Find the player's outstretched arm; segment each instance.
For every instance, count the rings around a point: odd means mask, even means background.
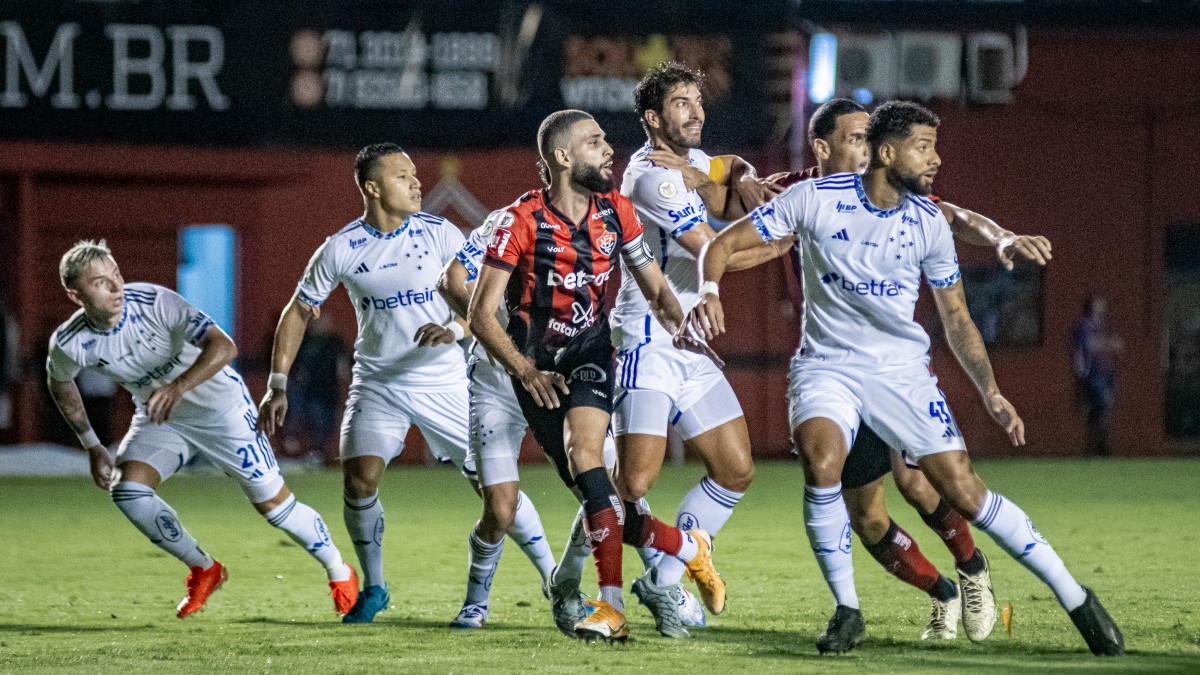
[[[693,330],[710,340],[725,332],[723,309],[719,298],[718,283],[728,268],[730,259],[737,253],[750,250],[761,245],[763,241],[749,217],[743,217],[722,231],[703,247],[698,258],[701,282],[697,304],[691,309],[688,320]]]
[[[1004,428],[1014,446],[1024,445],[1024,425],[1014,408],[1001,393],[996,382],[984,342],[968,311],[962,282],[958,281],[947,288],[933,288],[933,294],[949,346],[983,398],[986,409],[996,422]]]
[[[469,273],[465,266],[456,258],[449,261],[443,269],[436,282],[436,288],[456,315],[463,318],[467,318],[473,285],[467,282]]]
[[[753,248],[733,254],[728,261],[726,271],[738,271],[752,268],[786,254],[795,241],[794,235],[784,239],[763,243]],[[717,235],[707,223],[701,223],[677,238],[676,242],[698,259],[704,246]]]
[[[971,245],[993,248],[1000,262],[1009,270],[1013,269],[1015,256],[1020,256],[1044,266],[1052,257],[1051,253],[1052,247],[1050,242],[1045,236],[1018,235],[1004,228],[986,216],[941,200],[938,205],[949,223],[952,231],[956,238]]]
[[[310,319],[319,315],[319,307],[311,306],[294,295],[281,314],[274,337],[271,364],[271,375],[267,390],[259,406],[259,412],[256,427],[259,432],[271,435],[283,424],[286,415],[288,404],[286,393],[286,377],[292,367]]]
[[[91,474],[95,483],[99,488],[107,490],[116,482],[116,472],[112,458],[105,447],[96,438],[82,400],[81,394],[73,380],[60,381],[48,376],[47,385],[53,400],[66,422],[81,440],[89,456],[89,463]]]
[[[469,304],[468,313],[469,328],[486,351],[504,367],[506,371],[518,378],[540,407],[557,408],[560,404],[555,388],[569,395],[569,390],[562,375],[551,371],[540,371],[518,350],[497,319],[497,312],[511,276],[510,272],[486,264],[481,271]]]
[[[199,344],[201,350],[194,363],[170,383],[154,392],[146,402],[146,412],[151,422],[158,424],[168,420],[172,411],[182,398],[184,394],[213,376],[226,366],[230,364],[237,355],[237,348],[231,338],[218,326],[212,325],[204,335]]]

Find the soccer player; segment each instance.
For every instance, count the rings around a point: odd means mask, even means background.
[[[102,241],[79,241],[62,256],[58,272],[69,299],[81,307],[52,334],[47,362],[48,386],[56,405],[87,451],[93,479],[98,487],[109,490],[114,503],[142,534],[188,567],[187,594],[176,610],[179,619],[196,613],[228,578],[227,568],[202,549],[181,523],[174,509],[157,494],[157,488],[197,453],[203,455],[237,481],[258,512],[325,566],[336,612],[346,615],[356,600],[358,582],[353,568],[345,564],[320,515],[293,495],[283,481],[270,444],[255,432],[255,409],[240,375],[229,366],[238,351],[229,336],[201,311],[169,289],[149,283],[126,283],[108,246]],[[137,409],[114,460],[92,429],[74,379],[84,367],[94,368],[128,389]]]
[[[717,364],[704,355],[672,347],[672,335],[656,321],[634,275],[624,273],[612,315],[613,342],[617,349],[617,396],[613,418],[619,458],[616,488],[626,500],[642,499],[659,474],[666,452],[668,427],[673,425],[687,446],[703,460],[707,473],[682,501],[676,523],[683,531],[699,527],[714,537],[730,517],[751,482],[754,472],[747,426],[739,402]],[[735,155],[711,157],[699,149],[705,116],[701,94],[702,74],[668,61],[648,71],[634,91],[635,104],[648,140],[632,157],[624,175],[620,192],[631,200],[641,221],[656,230],[661,247],[658,262],[672,293],[688,308],[695,302],[698,283],[695,259],[704,244],[716,235],[708,223],[709,204],[722,219],[748,198],[756,205],[765,197],[750,165]],[[683,591],[680,582],[686,568],[676,557],[663,556],[655,567],[633,583],[632,591],[654,616],[660,634],[682,639],[689,636],[679,612]],[[788,251],[790,241],[761,246],[733,257],[729,270],[749,268]],[[708,179],[696,190],[685,185],[682,168],[688,166]],[[725,598],[704,597],[706,605],[716,614],[724,610]],[[737,194],[738,188],[749,189],[751,194]]]
[[[592,614],[577,616],[576,633],[583,639],[624,640],[628,635],[622,600],[622,541],[635,546],[650,546],[684,561],[701,587],[723,584],[711,564],[709,536],[701,530],[681,531],[642,512],[635,503],[618,499],[604,465],[602,453],[613,401],[613,351],[604,303],[606,284],[619,255],[637,281],[657,319],[672,332],[682,323],[682,311],[644,241],[642,227],[629,200],[612,190],[612,152],[599,125],[585,111],[565,110],[550,114],[539,127],[538,142],[548,189],[526,192],[501,218],[491,239],[469,308],[470,328],[484,347],[512,376],[514,389],[527,422],[566,485],[581,493],[599,578],[600,594]],[[503,298],[510,318],[506,330],[496,315]],[[552,601],[565,585],[552,584]],[[578,585],[569,594],[578,597]]]
[[[691,314],[692,325],[708,339],[725,331],[718,284],[732,253],[795,234],[803,251],[806,320],[802,342],[790,369],[789,413],[805,472],[804,518],[810,542],[838,608],[817,645],[820,652],[846,652],[860,642],[864,628],[853,581],[848,514],[841,495],[841,473],[859,421],[866,421],[888,445],[901,449],[907,461],[916,463],[942,498],[1050,587],[1094,653],[1119,656],[1124,650],[1121,632],[1091,590],[1077,583],[1051,546],[1017,505],[988,489],[972,469],[961,434],[928,363],[929,338],[912,317],[921,273],[928,279],[952,350],[980,393],[987,410],[1016,446],[1024,443],[1024,424],[996,384],[984,344],[968,313],[949,225],[937,206],[926,198],[941,162],[935,148],[938,117],[917,104],[890,101],[870,117],[866,138],[871,154],[866,174],[844,173],[798,184],[720,233],[701,255],[701,299]]]
[[[467,593],[462,610],[451,625],[458,628],[480,628],[486,623],[490,583],[502,551],[503,538],[520,504],[518,463],[527,425],[508,375],[476,341],[472,348],[468,365],[471,437],[467,457],[475,464],[483,497],[483,513],[477,524],[470,549]],[[473,230],[438,279],[438,290],[457,314],[465,318],[489,240],[507,209],[499,209],[490,213],[481,226]],[[551,576],[569,588],[579,588],[584,563],[591,555],[591,548],[583,531],[586,513],[581,506],[562,557]],[[576,612],[566,610],[566,605],[581,602],[577,596],[564,596],[552,606],[556,624],[566,634],[575,638]],[[616,448],[610,434],[605,436],[604,465],[611,470],[616,461]],[[685,608],[703,617],[703,610],[689,592],[684,598]],[[653,549],[638,548],[648,566],[663,556]],[[497,319],[506,326],[508,316],[501,310]]]
[[[275,334],[269,388],[260,405],[259,427],[269,435],[282,424],[287,410],[286,380],[308,323],[339,284],[345,287],[355,310],[358,325],[352,381],[342,424],[339,448],[344,477],[344,517],[364,574],[364,588],[356,604],[343,620],[348,623],[368,623],[391,602],[383,571],[382,545],[385,521],[377,490],[388,462],[401,453],[409,426],[417,425],[437,459],[455,464],[474,483],[475,468],[465,457],[468,440],[468,398],[465,362],[456,341],[466,336],[463,323],[454,319],[446,302],[435,290],[438,274],[464,241],[461,232],[445,219],[421,212],[421,185],[410,157],[393,142],[364,146],[357,155],[355,177],[364,202],[364,214],[327,239],[310,260],[293,298],[284,309]],[[546,578],[554,561],[537,512],[529,498],[522,496],[510,533]]]
[[[996,620],[995,603],[986,557],[976,547],[967,521],[946,503],[919,470],[909,468],[899,453],[892,451],[868,426],[860,423],[842,473],[842,487],[852,527],[873,557],[890,573],[931,596],[931,618],[921,639],[955,639],[960,614],[969,639],[980,642],[989,635]],[[833,99],[816,110],[809,122],[808,141],[819,163],[806,171],[771,176],[785,187],[800,181],[840,173],[861,173],[867,169],[869,154],[866,136],[869,117],[863,106],[846,99]],[[1050,242],[1044,237],[1015,235],[986,217],[930,196],[948,220],[953,234],[966,243],[994,248],[1002,264],[1011,269],[1017,254],[1043,265],[1051,256]],[[927,560],[911,536],[891,519],[884,500],[883,477],[890,471],[903,498],[918,511],[925,523],[939,535],[954,557],[958,574],[958,589]],[[790,259],[797,283],[803,276],[798,248]]]

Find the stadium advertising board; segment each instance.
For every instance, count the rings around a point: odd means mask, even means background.
[[[17,3],[1,19],[0,134],[8,138],[194,143],[225,145],[298,144],[352,146],[386,137],[417,147],[471,147],[529,142],[544,114],[563,107],[580,107],[599,114],[614,141],[640,143],[641,133],[632,110],[632,89],[642,72],[662,59],[680,59],[709,72],[713,118],[732,117],[720,133],[730,142],[759,142],[767,129],[760,99],[762,53],[754,38],[686,25],[673,30],[670,15],[663,15],[652,33],[626,30],[604,34],[594,11],[563,11],[498,3],[424,3],[418,6],[370,2],[323,10],[306,3],[174,3],[155,1]]]

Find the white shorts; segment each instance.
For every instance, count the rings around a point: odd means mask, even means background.
[[[522,443],[528,426],[515,395],[511,378],[502,368],[473,357],[468,369],[470,382],[470,442],[466,460],[477,469],[479,483],[484,486],[519,481],[518,466]],[[610,432],[605,439],[604,462],[611,470],[616,460],[616,449]]]
[[[919,459],[929,454],[966,449],[963,437],[937,384],[937,378],[925,363],[885,369],[837,365],[794,359],[789,374],[789,418],[793,430],[806,420],[819,417],[832,419],[842,427],[849,449],[860,422],[864,422],[890,446],[902,452],[907,462],[914,466]]]
[[[386,395],[378,391],[378,386],[353,390],[347,402],[341,428],[340,457],[342,461],[363,456],[378,456],[387,463],[402,453],[408,431],[413,424],[420,430],[432,454],[442,463],[452,463],[470,478],[475,478],[475,465],[466,457],[469,440],[469,411],[467,387],[465,378],[460,389],[438,392],[416,392],[398,388],[388,388]]]
[[[617,351],[617,391],[613,416],[614,433],[618,436],[630,434],[646,434],[666,437],[668,425],[672,425],[683,439],[688,440],[744,415],[737,397],[720,369],[707,357],[675,348],[670,343],[654,341]]]
[[[164,482],[196,454],[201,454],[238,482],[243,491],[252,503],[262,503],[276,496],[285,484],[268,439],[255,431],[257,413],[251,403],[198,420],[169,420],[161,424],[154,424],[142,413],[136,414],[117,451],[117,464],[130,461],[138,461],[152,466]]]

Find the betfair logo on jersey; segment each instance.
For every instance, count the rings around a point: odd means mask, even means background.
[[[359,304],[362,310],[373,309],[394,309],[398,307],[404,307],[432,302],[434,298],[434,290],[429,288],[415,291],[411,289],[404,291],[398,291],[395,295],[384,298],[378,298],[370,296],[366,296],[360,299]]]
[[[131,383],[134,387],[139,388],[146,387],[156,380],[163,378],[175,369],[175,367],[181,365],[180,354],[175,354],[169,361],[147,372],[141,378]]]
[[[831,272],[821,277],[822,283],[840,286],[844,290],[861,296],[882,297],[893,297],[901,295],[905,289],[903,285],[887,280],[854,281],[843,277],[835,272]]]
[[[548,273],[546,284],[552,287],[563,286],[566,290],[571,290],[591,284],[602,287],[607,281],[612,271],[611,268],[598,275],[581,270],[562,275],[552,269]]]

